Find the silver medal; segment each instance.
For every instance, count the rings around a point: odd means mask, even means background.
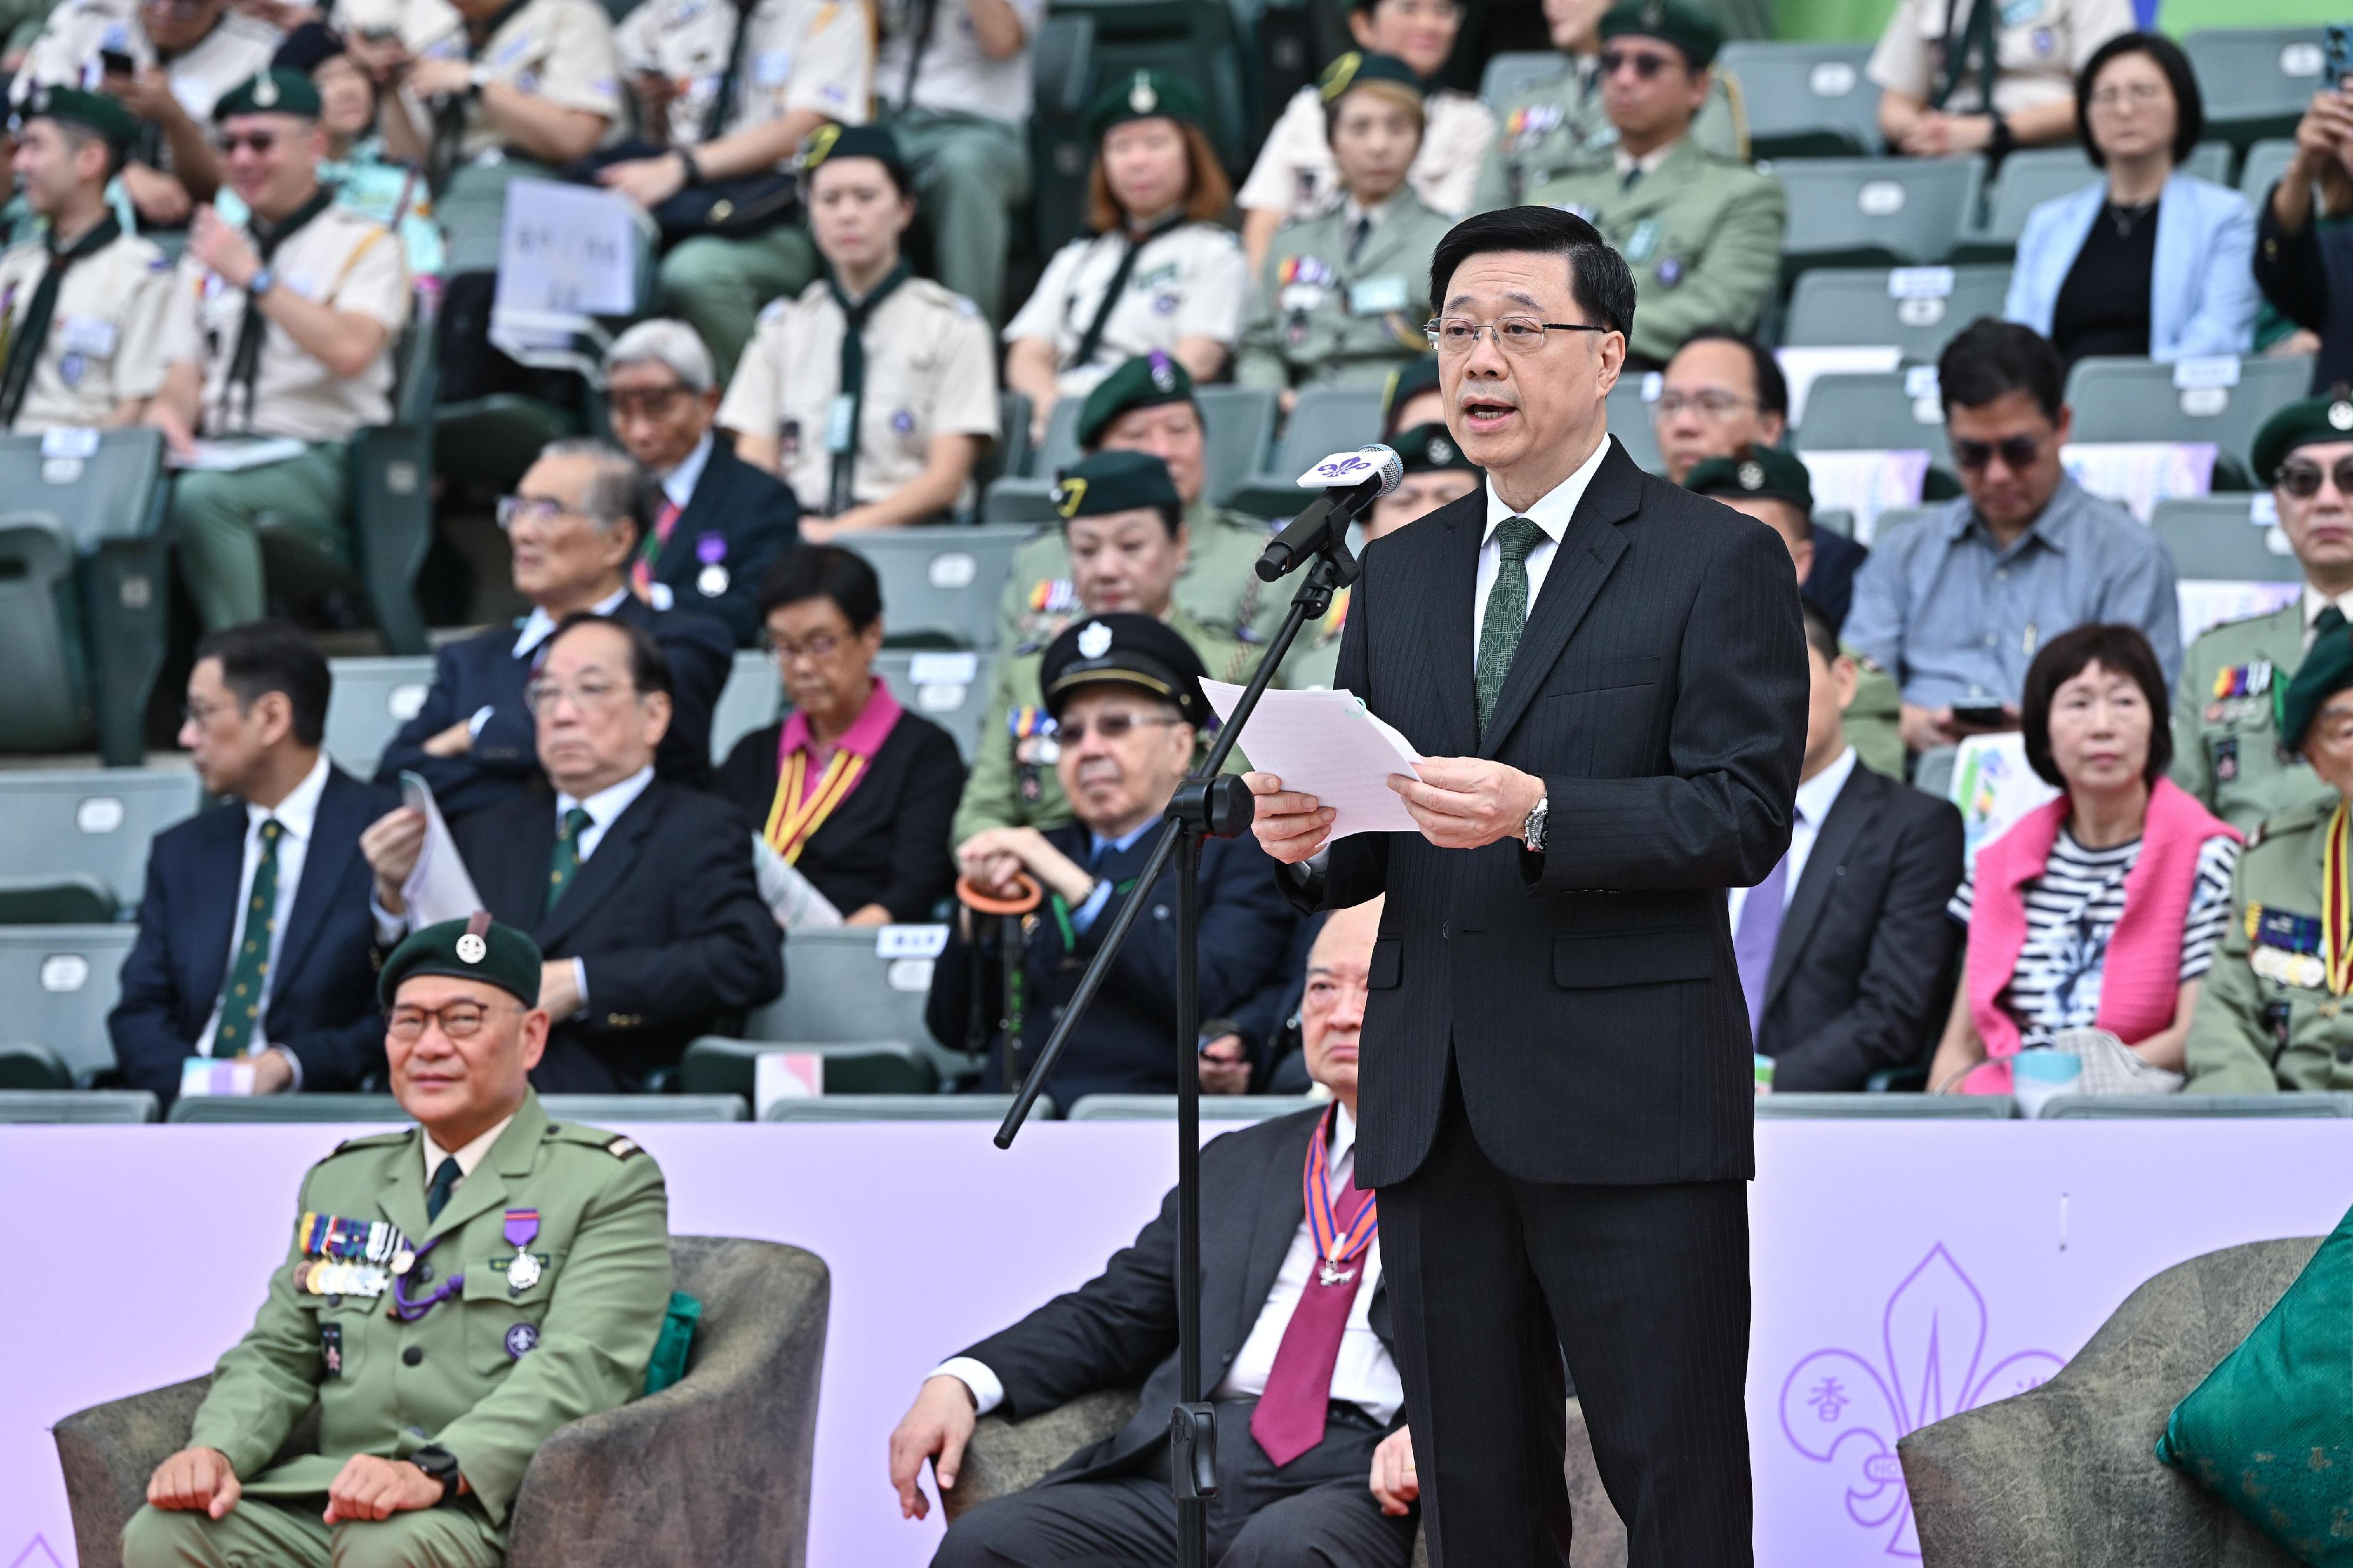
[[[505,1275],[511,1289],[518,1292],[529,1289],[538,1282],[542,1275],[542,1267],[535,1257],[526,1251],[519,1251],[508,1267]]]

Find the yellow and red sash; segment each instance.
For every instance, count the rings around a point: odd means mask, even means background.
[[[2343,995],[2353,990],[2353,888],[2348,888],[2348,813],[2347,802],[2340,800],[2330,818],[2325,848],[2323,955],[2328,988],[2335,994]]]
[[[796,862],[810,838],[857,785],[866,771],[867,758],[838,748],[811,789],[807,787],[808,752],[801,748],[780,759],[779,784],[763,830],[764,837],[788,865]]]

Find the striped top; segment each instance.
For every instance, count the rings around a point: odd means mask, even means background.
[[[2000,1005],[2019,1021],[2023,1047],[2047,1046],[2062,1031],[2093,1027],[2101,1002],[2103,967],[2109,943],[2124,909],[2124,883],[2142,847],[2142,839],[2098,850],[2084,847],[2063,826],[2042,874],[2024,886],[2027,937],[2010,984],[2000,995]],[[2179,983],[2199,979],[2208,970],[2230,919],[2232,878],[2241,846],[2219,835],[2200,845],[2180,952]],[[1947,912],[1966,927],[1973,906],[1974,868],[1954,893]]]

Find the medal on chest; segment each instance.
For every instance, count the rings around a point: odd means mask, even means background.
[[[527,1249],[538,1233],[541,1215],[536,1208],[505,1210],[502,1234],[506,1241],[516,1248],[516,1254],[507,1266],[505,1275],[511,1293],[519,1294],[533,1288],[542,1279],[542,1262]]]
[[[1317,1261],[1314,1283],[1323,1288],[1350,1287],[1357,1280],[1362,1258],[1377,1233],[1377,1211],[1374,1194],[1356,1188],[1350,1180],[1335,1194],[1329,1167],[1329,1131],[1337,1110],[1319,1120],[1311,1139],[1303,1173],[1303,1198]]]

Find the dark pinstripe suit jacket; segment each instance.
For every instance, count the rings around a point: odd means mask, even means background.
[[[1762,879],[1787,849],[1807,719],[1809,680],[1794,570],[1777,534],[1728,509],[1641,472],[1613,437],[1550,565],[1483,741],[1475,731],[1473,599],[1486,498],[1476,491],[1370,546],[1350,604],[1336,679],[1430,756],[1484,756],[1544,777],[1549,799],[1548,852],[1533,857],[1513,838],[1473,851],[1441,849],[1413,835],[1356,835],[1335,845],[1321,895],[1335,909],[1388,894],[1373,956],[1362,1068],[1359,1180],[1386,1184],[1409,1175],[1428,1152],[1440,1112],[1451,1047],[1472,1127],[1487,1156],[1512,1176],[1554,1183],[1642,1184],[1745,1178],[1753,1173],[1753,1079],[1746,1016],[1726,922],[1724,889]]]

